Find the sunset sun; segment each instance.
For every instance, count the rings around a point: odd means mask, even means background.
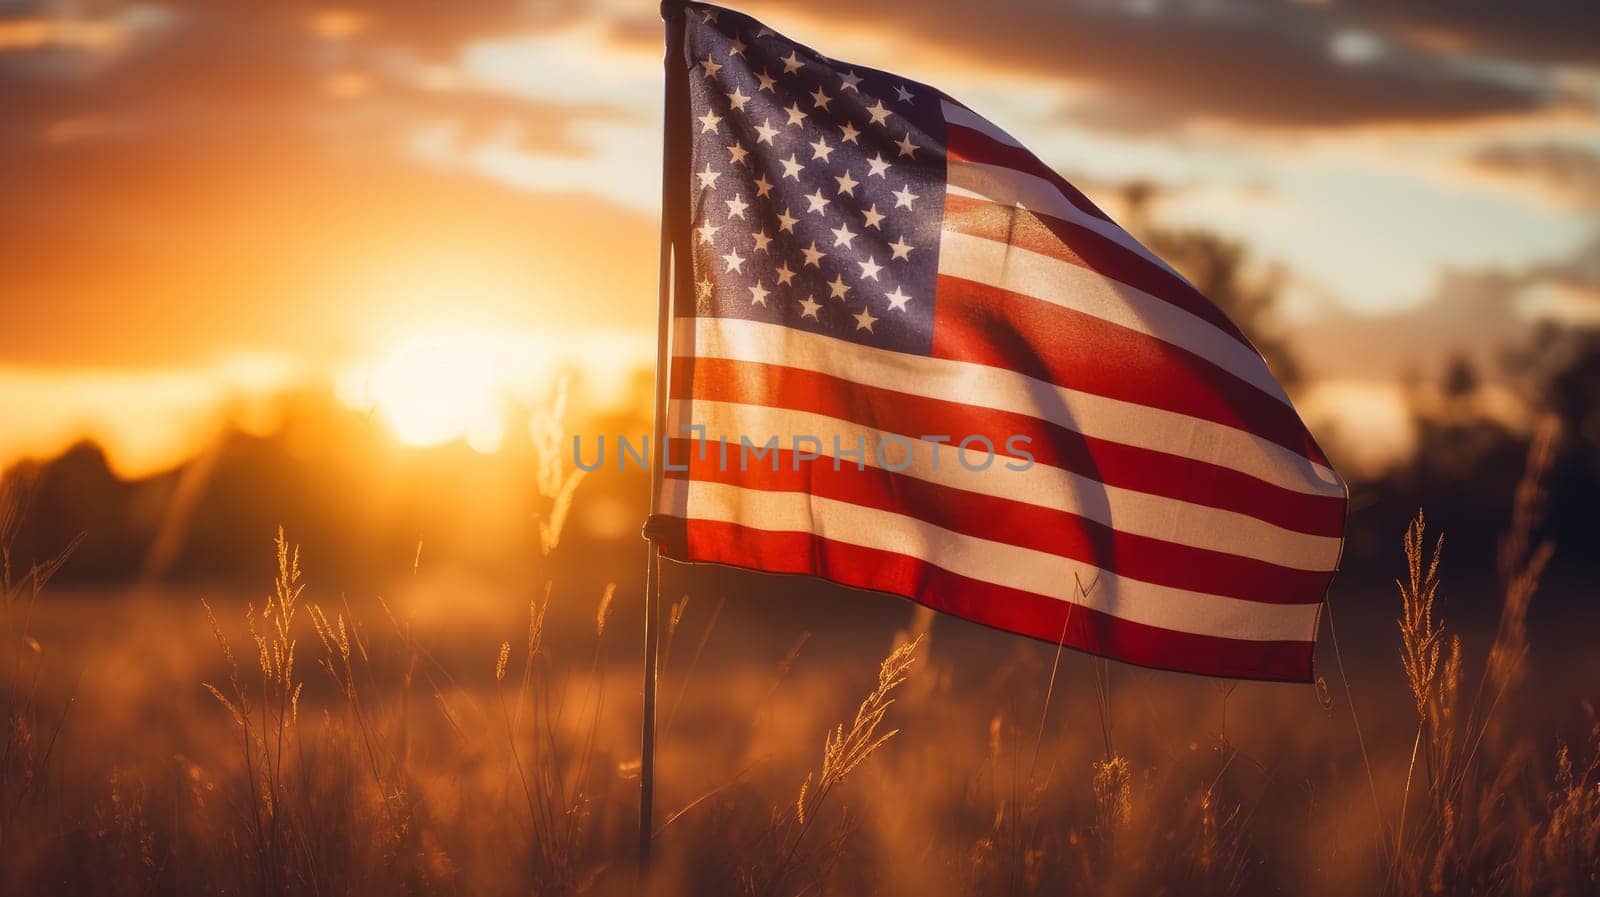
[[[355,371],[348,379],[344,397],[350,404],[373,410],[401,443],[424,448],[463,439],[475,450],[488,454],[500,449],[505,429],[505,411],[510,397],[508,343],[489,334],[469,333],[423,337],[402,342],[368,367]]]

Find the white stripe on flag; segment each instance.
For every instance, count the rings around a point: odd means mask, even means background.
[[[681,319],[675,328],[673,354],[677,357],[703,357],[788,366],[893,391],[1031,416],[1088,436],[1226,467],[1287,490],[1308,494],[1343,497],[1346,489],[1334,471],[1271,441],[1233,427],[1177,413],[1064,388],[1007,369],[881,350],[775,324],[732,318]]]
[[[1006,243],[947,230],[942,234],[939,252],[939,272],[1033,297],[1126,328],[1196,354],[1292,408],[1292,404],[1255,350],[1206,321],[1177,306],[1083,267]]]
[[[811,533],[837,542],[909,556],[972,579],[1075,603],[1133,623],[1199,635],[1253,641],[1313,641],[1319,604],[1279,605],[1201,593],[1130,580],[1089,564],[1030,549],[953,532],[917,518],[797,492],[767,492],[718,483],[669,479],[664,485],[667,508],[684,508],[689,518],[730,523],[765,531]],[[1097,583],[1084,598],[1077,583]]]
[[[882,445],[887,466],[901,474],[944,486],[1081,516],[1122,532],[1302,570],[1321,572],[1334,570],[1340,553],[1340,539],[1294,532],[1244,514],[1102,484],[1097,480],[1037,462],[1025,470],[1007,469],[1007,457],[997,456],[987,470],[969,470],[956,456],[956,447],[918,439],[919,434],[898,434],[909,438],[910,458],[905,457],[906,443],[895,441]],[[823,456],[832,458],[835,443],[848,451],[865,444],[866,466],[878,467],[874,454],[886,431],[820,414],[792,409],[684,398],[678,403],[692,403],[692,410],[679,409],[680,420],[692,412],[694,424],[705,426],[704,440],[715,445],[722,436],[729,440],[729,466],[740,465],[740,436],[758,446],[776,435],[779,448],[789,449],[796,434],[819,439]],[[748,459],[751,465],[771,467],[775,461]],[[983,451],[975,447],[968,458],[976,465]],[[858,462],[847,459],[841,463],[848,469]],[[950,434],[958,441],[968,434]],[[1003,450],[1003,438],[995,440]]]

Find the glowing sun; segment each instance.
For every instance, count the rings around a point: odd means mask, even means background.
[[[373,409],[401,442],[417,447],[435,446],[463,438],[474,449],[485,454],[499,450],[504,436],[509,384],[506,363],[510,348],[506,340],[487,334],[452,334],[417,338],[400,345],[358,375],[340,391],[350,404]]]

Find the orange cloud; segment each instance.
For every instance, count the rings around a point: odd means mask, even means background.
[[[70,48],[94,51],[114,49],[122,45],[127,38],[126,30],[116,22],[35,17],[0,21],[0,51],[51,48]]]

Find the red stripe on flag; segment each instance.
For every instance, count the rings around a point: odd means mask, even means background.
[[[1238,471],[1191,459],[1086,436],[1035,417],[871,387],[816,372],[782,366],[708,358],[694,359],[694,377],[690,376],[687,358],[676,358],[673,371],[673,398],[690,398],[792,409],[815,413],[915,438],[934,430],[958,439],[970,434],[987,435],[1002,452],[1007,438],[1019,434],[1033,440],[1027,447],[1038,463],[1066,470],[1117,487],[1245,514],[1287,529],[1318,536],[1337,537],[1342,533],[1346,504],[1342,497],[1301,493],[1275,486]]]
[[[682,440],[672,450],[674,458],[688,457],[687,470],[668,473],[674,478],[720,483],[769,492],[798,492],[912,517],[967,535],[1035,550],[1115,571],[1121,577],[1167,587],[1272,604],[1314,604],[1320,602],[1334,573],[1295,570],[1262,561],[1126,533],[1086,518],[1058,510],[966,491],[871,466],[859,470],[854,461],[841,462],[837,470],[831,458],[804,459],[783,448],[758,460],[748,458],[749,469],[741,470],[737,446],[730,451],[730,463],[724,464],[714,450],[701,459],[690,441]],[[996,462],[997,477],[1007,475]],[[948,463],[957,464],[952,451]]]
[[[1201,357],[1159,339],[1023,294],[943,274],[939,275],[932,352],[934,356],[1010,369],[1064,387],[1212,421],[1263,437],[1324,466],[1329,463],[1292,408]]]
[[[768,572],[814,575],[841,584],[903,596],[973,622],[1143,666],[1214,676],[1280,681],[1311,682],[1313,642],[1256,642],[1182,633],[1127,621],[1089,608],[964,577],[909,556],[832,541],[810,533],[772,532],[726,523],[692,519],[682,522],[683,532],[662,542],[663,553],[674,560],[718,563]]]

